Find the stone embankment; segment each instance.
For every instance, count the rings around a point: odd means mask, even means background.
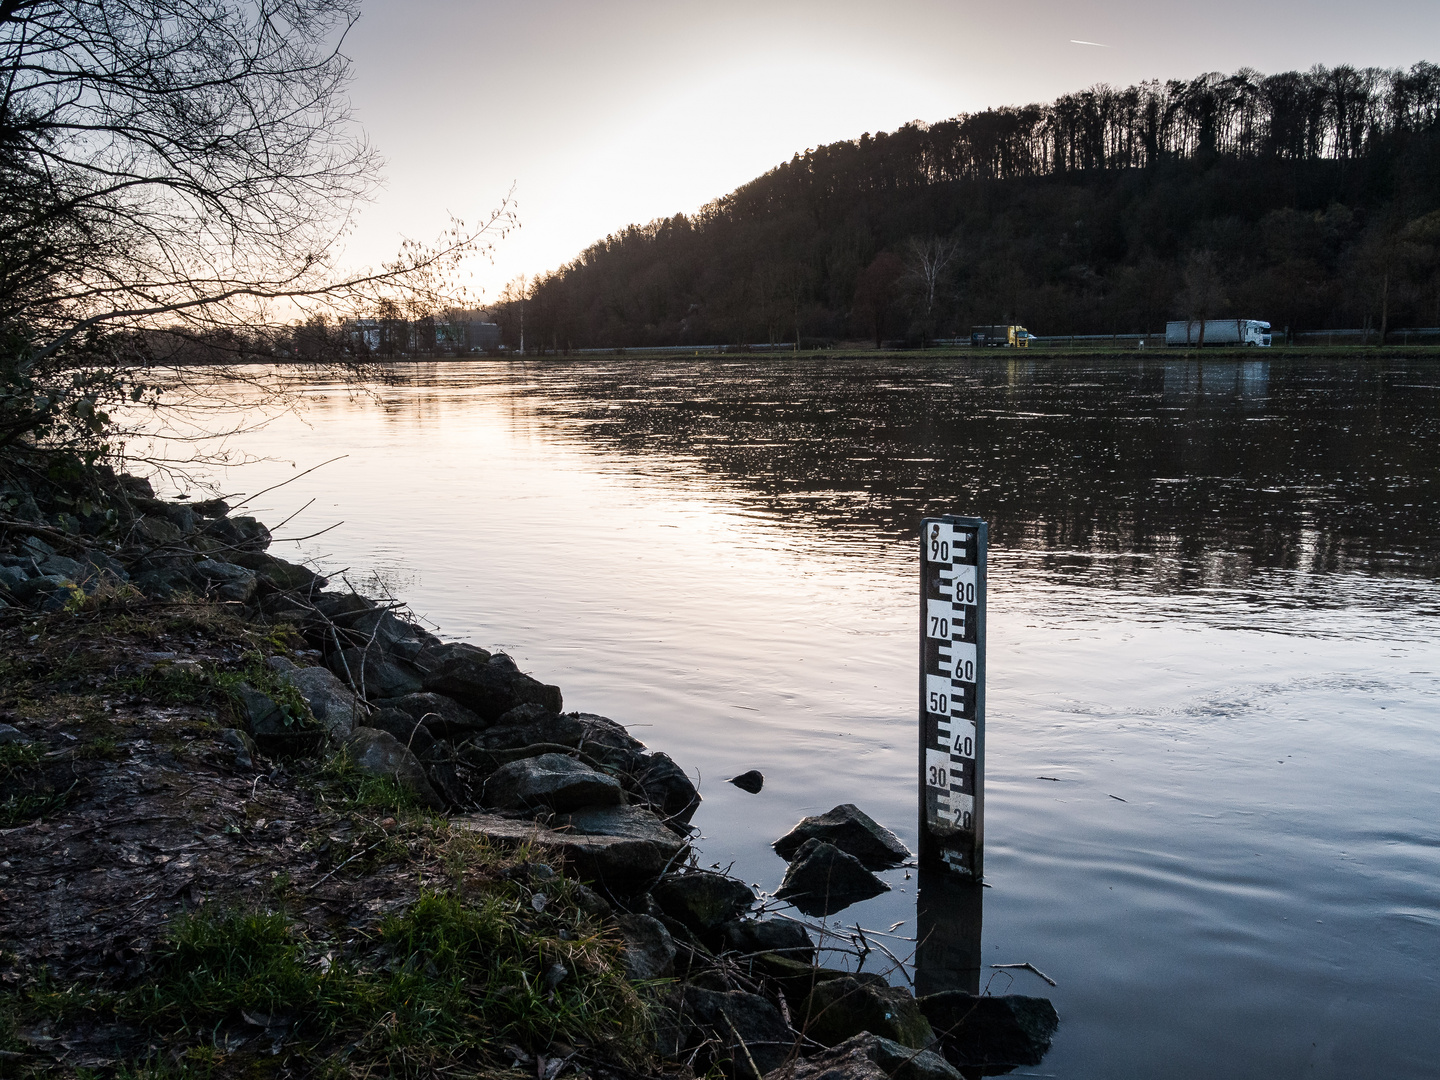
[[[301,1075],[342,1059],[394,1067],[399,1037],[350,1032],[343,1017],[318,1024],[312,998],[221,1002],[205,1014],[209,1036],[132,1002],[153,1001],[199,911],[281,911],[311,980],[351,971],[357,999],[382,999],[400,972],[419,970],[443,983],[453,945],[415,946],[419,913],[446,895],[467,912],[502,905],[525,958],[492,996],[469,1004],[470,1035],[445,1027],[444,1061],[505,1061],[545,1080],[564,1072],[719,1070],[738,1077],[893,1077],[932,1080],[1038,1063],[1057,1025],[1046,1000],[941,994],[919,999],[875,974],[818,966],[813,926],[782,909],[823,917],[888,888],[873,872],[911,857],[898,838],[851,805],[805,820],[774,845],[790,866],[774,898],[696,864],[690,823],[701,796],[682,768],[604,716],[565,710],[560,689],[522,672],[508,655],[435,637],[391,601],[368,598],[268,552],[270,531],[220,502],[160,501],[143,479],[101,474],[109,500],[87,500],[12,480],[0,492],[0,626],[11,653],[0,698],[0,909],[8,1032],[0,1027],[0,1066],[122,1068],[176,1040],[179,1052],[239,1063],[264,1050]],[[596,1001],[602,984],[613,1006],[641,1017],[629,1043],[607,1032],[604,1010],[581,1021],[561,1008],[569,992]],[[43,987],[85,987],[87,1006],[59,1009]],[[481,979],[473,956],[454,978],[467,987]]]

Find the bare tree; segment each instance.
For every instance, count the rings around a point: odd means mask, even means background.
[[[948,281],[946,272],[958,255],[960,246],[957,240],[932,237],[923,241],[912,238],[905,246],[903,258],[904,270],[903,280],[909,290],[914,310],[921,330],[922,345],[928,344],[934,333],[936,310]]]
[[[82,439],[104,427],[103,401],[147,394],[132,372],[145,361],[145,334],[160,325],[175,334],[213,337],[216,329],[275,325],[277,304],[286,318],[373,307],[383,297],[440,310],[457,262],[503,233],[513,220],[508,202],[476,227],[456,220],[435,244],[406,243],[393,263],[342,275],[333,258],[377,178],[378,159],[352,121],[345,91],[350,66],[340,47],[358,15],[358,0],[0,0],[0,394],[0,445]]]

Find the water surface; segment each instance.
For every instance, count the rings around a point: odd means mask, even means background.
[[[253,492],[342,453],[349,456],[262,497],[254,508],[272,523],[315,500],[281,535],[343,525],[276,553],[304,552],[363,589],[391,588],[447,635],[510,651],[524,668],[563,687],[568,707],[612,715],[699,778],[702,864],[720,863],[771,891],[785,868],[767,845],[803,815],[853,801],[915,845],[917,520],[925,513],[980,515],[992,523],[983,964],[1029,961],[1059,982],[1053,990],[1028,973],[981,970],[990,991],[1049,995],[1063,1018],[1052,1053],[1031,1075],[1113,1077],[1433,1076],[1440,1051],[1440,731],[1440,498],[1440,372],[1418,362],[950,361],[717,359],[404,365],[363,393],[300,381],[306,407],[230,444],[269,458],[222,481]],[[915,879],[888,873],[894,891],[836,917],[874,928],[904,922],[887,944],[904,959],[913,951]],[[764,792],[751,797],[722,780],[752,767],[766,773]]]

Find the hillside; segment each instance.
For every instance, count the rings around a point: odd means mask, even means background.
[[[1336,67],[1266,76],[1250,71],[1117,89],[1100,86],[1041,105],[996,109],[810,149],[698,211],[620,230],[534,283],[525,300],[526,343],[548,349],[858,339],[918,341],[967,333],[971,323],[1021,322],[1040,334],[1153,332],[1168,318],[1245,315],[1297,330],[1356,327],[1440,326],[1440,67],[1422,63],[1406,72]],[[496,311],[513,346],[520,316],[513,300]]]

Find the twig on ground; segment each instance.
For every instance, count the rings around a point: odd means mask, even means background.
[[[1053,987],[1058,985],[1056,981],[1041,971],[1028,961],[1021,963],[991,964],[991,969],[1014,969],[1027,970],[1035,974]]]

